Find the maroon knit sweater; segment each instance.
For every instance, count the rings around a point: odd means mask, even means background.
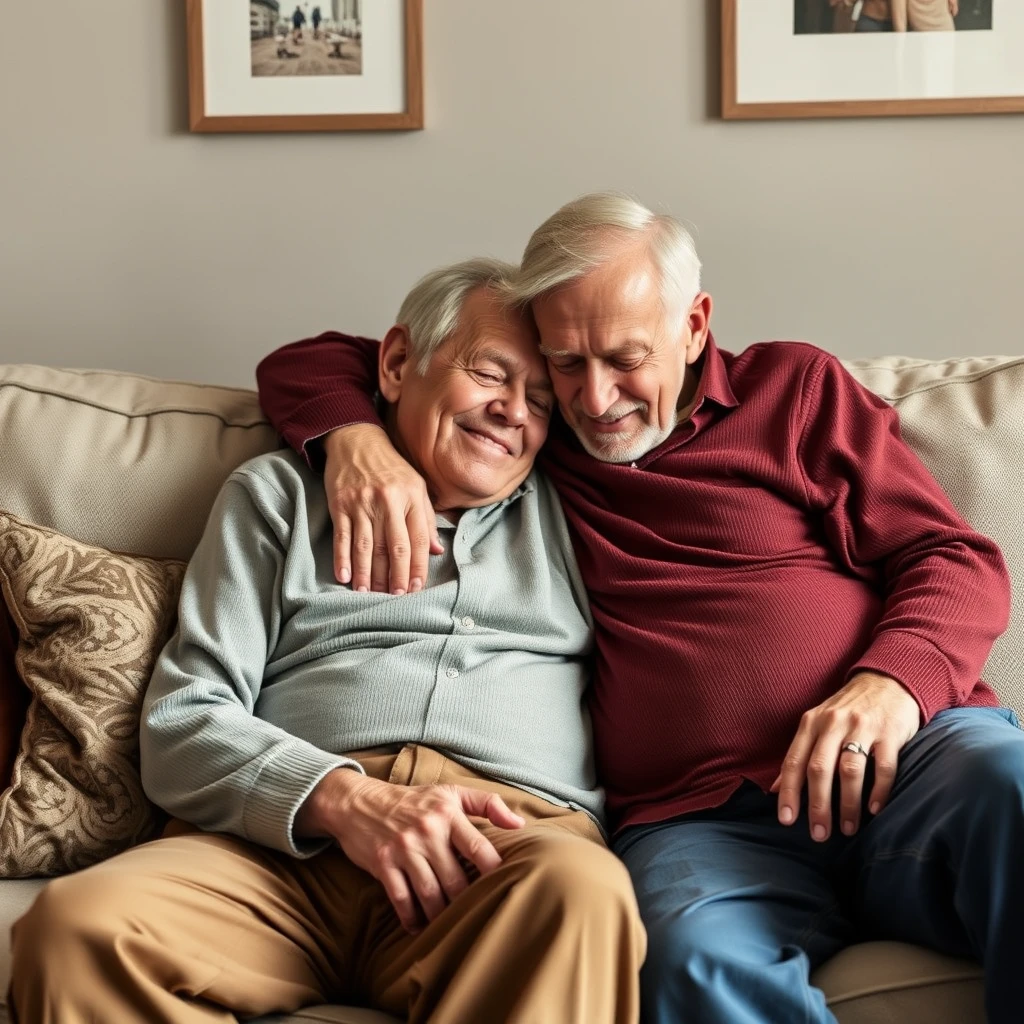
[[[917,699],[925,721],[951,705],[997,705],[996,695],[978,676],[992,643],[1009,621],[1009,580],[999,549],[967,525],[900,435],[896,412],[853,380],[836,358],[806,343],[759,343],[736,355],[718,349],[710,338],[702,359],[695,411],[665,442],[631,466],[602,463],[588,455],[557,417],[541,463],[559,488],[597,627],[596,678],[590,692],[599,777],[606,787],[610,823],[617,829],[722,804],[745,778],[768,789],[804,712],[827,699],[857,670],[870,669],[898,679]],[[285,347],[263,360],[257,372],[263,408],[295,449],[342,423],[378,422],[374,407],[377,342],[330,333]]]

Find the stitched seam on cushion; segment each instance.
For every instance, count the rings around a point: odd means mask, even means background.
[[[963,974],[940,978],[916,979],[910,982],[894,982],[865,988],[827,999],[828,1006],[837,1006],[850,1001],[897,991],[911,991],[923,988],[941,985],[961,984],[967,982],[981,981],[983,976],[980,964],[976,973],[968,973],[966,967]]]
[[[80,377],[99,376],[109,377],[115,379],[126,378],[162,384],[176,384],[192,387],[234,392],[240,394],[252,394],[252,388],[207,383],[175,378],[164,378],[123,370],[41,366],[40,364],[14,363],[8,365],[14,368],[41,369]],[[0,381],[0,384],[13,383],[22,383],[18,381]]]
[[[128,413],[94,401],[90,401],[63,393],[47,389],[29,386],[19,382],[10,382],[0,381],[0,388],[9,387],[32,393],[61,399],[74,404],[79,404],[128,419],[148,418],[152,416],[167,414],[176,414],[198,416],[206,416],[219,420],[227,426],[242,429],[270,426],[269,421],[262,419],[240,423],[230,421],[220,414],[209,410],[169,407],[137,413]]]
[[[912,396],[940,388],[968,383],[974,383],[1003,370],[1024,366],[1024,359],[1020,359],[959,377],[931,381],[896,395],[879,391],[869,387],[875,394],[892,403],[897,403]],[[898,373],[899,369],[887,368],[882,368],[885,372]],[[865,367],[857,367],[854,369],[868,369]]]
[[[151,382],[161,385],[168,384],[183,385],[189,387],[231,392],[238,394],[251,394],[252,390],[248,388],[238,387],[171,378],[162,378],[124,371],[59,368],[60,372],[69,373],[84,377],[91,376],[101,376],[110,377],[114,379],[127,378]]]

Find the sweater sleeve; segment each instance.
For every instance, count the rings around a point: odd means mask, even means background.
[[[291,522],[283,495],[256,494],[236,474],[222,488],[183,581],[177,631],[159,657],[143,703],[140,731],[141,774],[147,796],[170,813],[206,830],[228,832],[298,857],[310,856],[326,847],[326,841],[296,839],[292,830],[298,810],[320,780],[337,766],[362,770],[357,762],[326,752],[258,717],[255,711],[268,658],[281,628],[280,586]]]
[[[260,403],[270,422],[290,446],[305,457],[308,464],[313,464],[308,444],[336,427],[358,423],[382,424],[373,401],[378,387],[377,365],[379,341],[326,331],[319,336],[288,344],[271,353],[259,363],[256,372]]]
[[[866,650],[846,676],[868,669],[896,678],[917,699],[925,722],[940,710],[964,703],[976,684],[992,644],[1008,623],[1010,594],[1008,573],[997,544],[971,529],[910,447],[902,440],[896,411],[853,379],[836,358],[823,353],[810,365],[804,382],[798,459],[809,504],[823,515],[826,534],[834,552],[849,570],[876,579],[884,598],[883,612]]]

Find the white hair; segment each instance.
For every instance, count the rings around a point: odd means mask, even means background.
[[[410,352],[420,373],[425,373],[435,352],[457,330],[464,303],[471,292],[478,287],[491,288],[502,301],[513,305],[512,286],[517,270],[512,264],[492,258],[478,257],[436,269],[421,278],[404,299],[397,317],[397,323],[406,327],[409,335]]]
[[[629,196],[612,192],[586,194],[566,204],[544,222],[532,235],[525,250],[515,292],[518,301],[526,303],[560,286],[580,278],[615,256],[625,242],[646,239],[649,252],[659,273],[663,306],[667,316],[683,318],[700,292],[701,265],[692,236],[680,222],[667,215],[656,214]]]

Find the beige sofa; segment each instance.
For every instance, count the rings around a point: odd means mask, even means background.
[[[126,374],[0,365],[0,508],[85,541],[122,551],[187,558],[199,536],[208,510],[223,479],[235,465],[278,444],[251,391],[155,380]],[[1024,504],[1024,356],[927,362],[894,358],[850,364],[858,379],[900,408],[905,435],[971,522],[1002,545],[1018,588],[1024,584],[1024,542],[1019,535]],[[892,943],[867,943],[850,948],[820,969],[816,976],[841,1024],[967,1024],[984,1020],[979,966]],[[1024,718],[1024,610],[1017,606],[1009,630],[994,649],[985,673],[1005,701]],[[8,924],[21,914],[45,882],[33,880],[0,881],[0,992],[5,991],[9,974]],[[322,1006],[274,1020],[377,1024],[391,1018],[366,1010]]]

